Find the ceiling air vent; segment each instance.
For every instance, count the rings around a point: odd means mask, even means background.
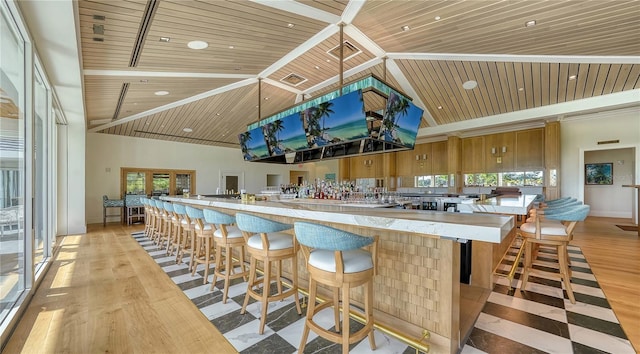
[[[343,61],[347,61],[346,60],[351,58],[362,52],[360,49],[348,41],[346,40],[342,43],[344,43],[343,56],[344,57]],[[338,45],[333,48],[327,52],[329,54],[335,58],[339,60],[340,56],[340,46]]]
[[[93,24],[93,33],[99,35],[104,35],[104,25]]]
[[[105,16],[103,15],[93,15],[93,19],[96,20],[104,21],[105,20]]]
[[[91,38],[94,40],[92,41],[100,42],[104,42],[104,39],[102,38],[96,37]]]
[[[279,80],[295,87],[302,83],[307,81],[308,80],[300,75],[293,73],[292,73]]]

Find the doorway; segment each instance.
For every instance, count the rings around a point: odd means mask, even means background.
[[[289,183],[298,185],[302,185],[304,181],[309,181],[309,172],[307,171],[290,171]]]
[[[221,171],[220,176],[220,194],[237,194],[242,189],[244,189],[244,172],[232,171]]]

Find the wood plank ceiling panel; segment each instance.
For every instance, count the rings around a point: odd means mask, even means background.
[[[319,44],[299,57],[293,60],[272,74],[269,78],[276,81],[280,81],[287,76],[293,73],[308,80],[295,86],[285,83],[290,86],[294,87],[303,91],[328,79],[339,74],[339,59],[327,53],[339,45],[339,32]],[[361,52],[345,60],[344,59],[343,70],[346,71],[366,62],[374,58],[373,54],[347,35],[344,35],[344,40],[356,46]]]
[[[365,33],[387,52],[475,53],[484,54],[504,53],[525,55],[529,54],[548,55],[640,55],[640,42],[636,37],[640,30],[640,10],[635,0],[615,1],[487,1],[425,2],[403,3],[402,7],[391,1],[383,2],[371,1],[366,3],[353,22],[358,27],[367,29]],[[530,20],[537,20],[537,26],[527,28],[523,25]],[[410,31],[401,31],[404,25],[410,26]]]
[[[296,1],[304,4],[327,12],[338,16],[342,15],[343,12],[347,5],[349,1],[347,0],[296,0]]]
[[[146,70],[167,70],[197,72],[235,73],[254,74],[258,73],[301,44],[326,26],[323,22],[247,1],[219,1],[211,2],[163,0],[160,4],[151,26],[138,68]],[[188,49],[187,43],[193,40],[202,40],[209,44],[208,48],[200,50]],[[159,42],[159,37],[171,37],[170,43]],[[294,28],[288,28],[289,23],[297,24]]]
[[[247,125],[258,120],[258,84],[253,84],[188,104],[176,107],[144,118],[138,121],[127,122],[121,125],[121,129],[114,127],[109,128],[103,132],[114,134],[137,136],[147,138],[222,146],[238,145],[237,135],[246,130]],[[290,105],[294,102],[295,98],[294,94],[263,83],[262,88],[263,101],[260,107],[265,116],[275,113],[282,107]],[[184,128],[191,128],[194,132],[188,133],[183,131]]]
[[[178,77],[174,78],[166,77],[134,77],[112,76],[106,77],[89,75],[85,76],[87,117],[89,121],[97,119],[113,118],[117,108],[123,83],[128,83],[128,89],[121,103],[119,114],[114,118],[120,118],[143,112],[159,106],[167,104],[236,82],[238,79],[185,78]],[[168,91],[168,95],[160,96],[153,94],[158,91]]]

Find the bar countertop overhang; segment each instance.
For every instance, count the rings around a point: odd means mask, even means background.
[[[298,202],[276,201],[265,201],[245,202],[235,199],[200,197],[189,198],[166,196],[160,199],[176,202],[187,203],[204,207],[213,207],[303,219],[314,221],[326,222],[394,231],[421,234],[433,237],[483,241],[493,243],[500,243],[514,227],[514,220],[512,216],[484,214],[456,213],[402,209],[356,207],[348,206],[308,204]]]

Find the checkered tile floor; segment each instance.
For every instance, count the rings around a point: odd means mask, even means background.
[[[577,302],[571,305],[560,282],[551,278],[530,277],[526,291],[520,291],[518,275],[514,281],[517,291],[510,293],[507,279],[500,276],[461,353],[635,353],[624,333],[579,248],[571,246],[570,253],[573,274],[572,284]],[[260,305],[252,300],[245,315],[239,315],[247,285],[240,278],[231,284],[228,302],[222,305],[222,282],[218,282],[214,291],[210,291],[210,284],[202,285],[203,269],[192,277],[185,264],[175,264],[175,256],[167,256],[141,233],[134,233],[133,236],[158,264],[232,344],[240,353],[296,353],[305,318],[297,314],[292,298],[269,305],[267,322],[263,336],[257,334]],[[375,354],[400,353],[416,353],[414,349],[391,337],[375,331],[377,348]],[[305,353],[332,353],[340,351],[339,346],[316,336],[311,331]],[[539,259],[544,262],[543,266],[552,269],[557,269],[557,257],[549,250],[541,249]],[[372,352],[366,339],[351,346],[351,353],[368,353]],[[318,321],[328,328],[333,327],[333,313],[327,308]],[[506,271],[516,258],[513,251],[501,267]],[[359,323],[351,321],[352,331],[361,327]]]

